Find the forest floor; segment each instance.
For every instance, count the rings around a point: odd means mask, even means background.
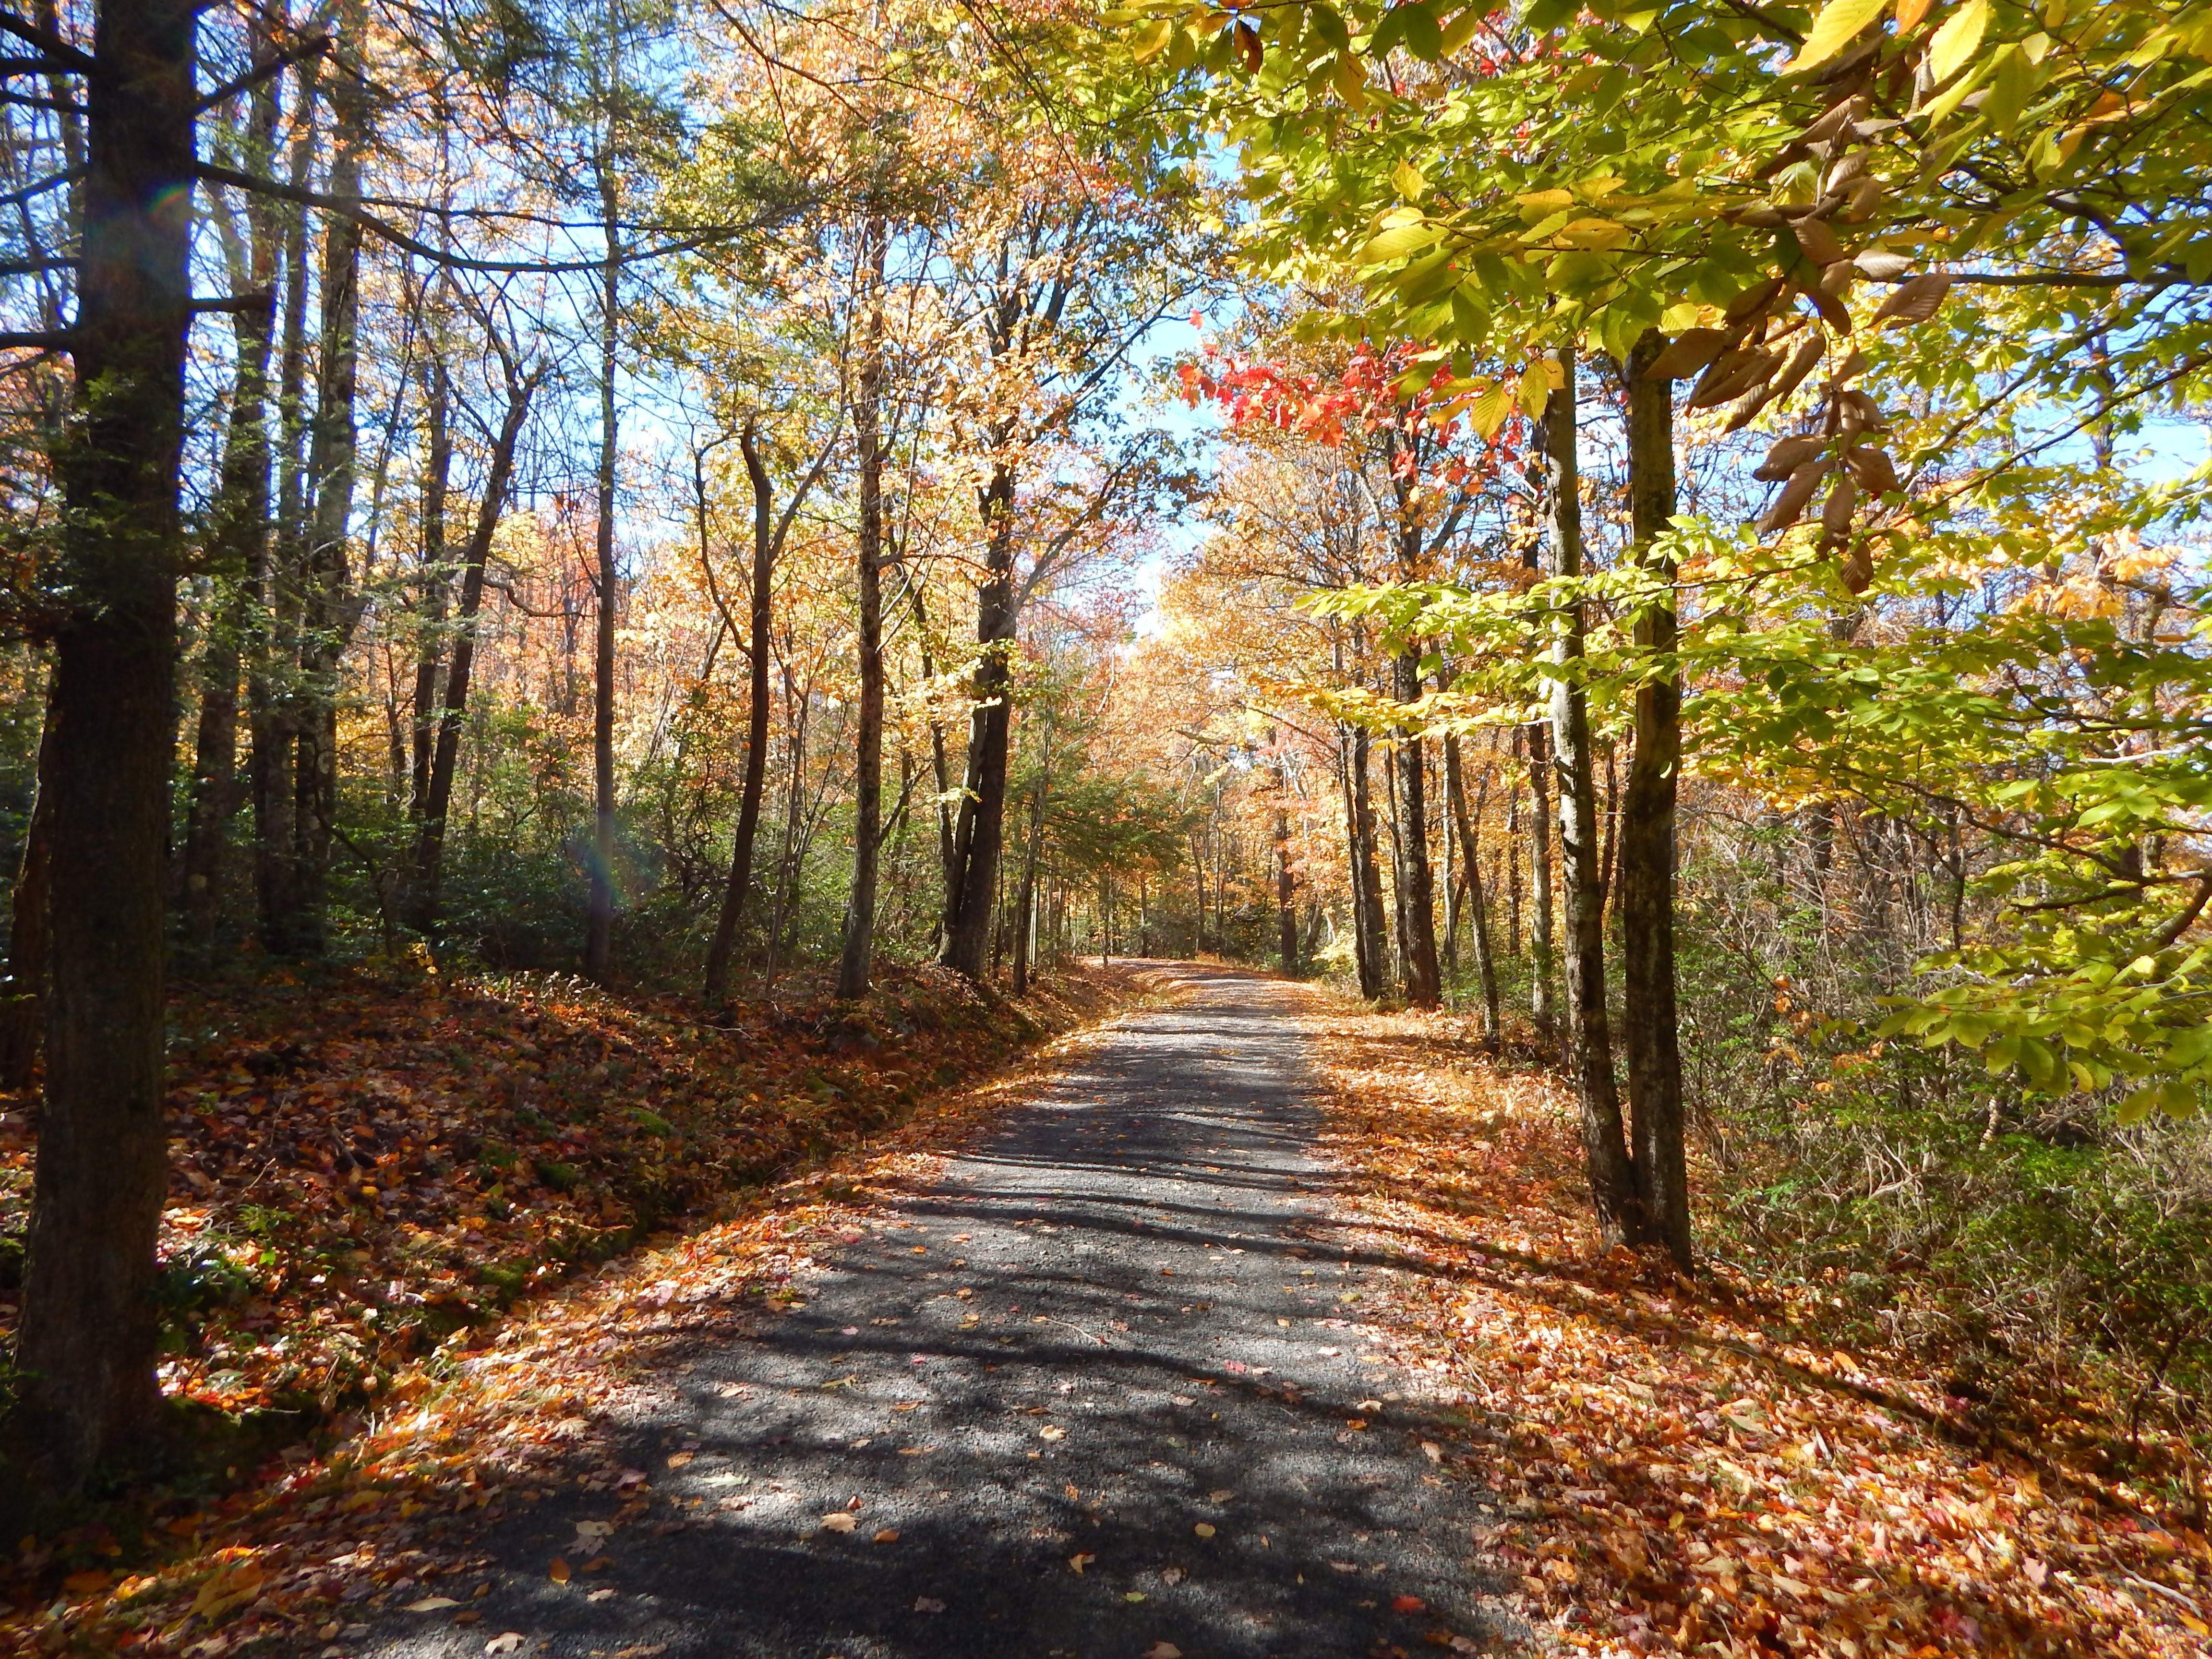
[[[520,1302],[484,1340],[393,1358],[378,1409],[336,1444],[294,1446],[232,1498],[166,1515],[167,1559],[100,1565],[99,1537],[35,1542],[41,1598],[0,1630],[0,1644],[50,1651],[382,1656],[1030,1656],[1403,1655],[1427,1651],[2175,1655],[2203,1651],[2212,1580],[2204,1540],[2033,1453],[1992,1449],[1933,1382],[1879,1357],[1820,1346],[1798,1293],[1711,1272],[1693,1285],[1588,1249],[1571,1121],[1540,1076],[1484,1062],[1454,1018],[1376,1014],[1316,992],[1221,970],[1180,970],[1185,999],[1052,1044],[1031,1066],[935,1106],[690,1233],[653,1241]]]

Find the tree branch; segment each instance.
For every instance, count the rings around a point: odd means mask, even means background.
[[[88,73],[97,66],[94,57],[57,33],[0,8],[0,34],[9,35],[38,47],[52,62],[46,66],[46,72]]]
[[[202,97],[195,106],[195,113],[204,113],[222,105],[229,99],[295,64],[329,52],[334,46],[334,39],[327,33],[307,38],[252,64],[246,70]]]

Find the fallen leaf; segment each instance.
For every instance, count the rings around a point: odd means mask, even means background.
[[[556,1557],[550,1565],[548,1577],[555,1584],[564,1584],[569,1582],[571,1575],[569,1565],[565,1559]]]
[[[820,1516],[820,1525],[823,1529],[842,1534],[849,1534],[854,1530],[856,1524],[854,1517],[850,1512],[842,1510],[826,1514]]]
[[[498,1655],[517,1651],[524,1646],[526,1639],[520,1632],[507,1632],[495,1637],[486,1643],[483,1650],[486,1655]]]
[[[1083,1575],[1087,1566],[1096,1560],[1096,1555],[1090,1553],[1079,1553],[1069,1558],[1069,1565],[1073,1571],[1079,1576]]]
[[[1127,1603],[1140,1603],[1148,1599],[1144,1593],[1137,1591],[1124,1592],[1122,1599]]]
[[[671,1455],[665,1460],[665,1467],[671,1469],[678,1469],[687,1466],[693,1461],[696,1455],[695,1452],[685,1450]]]
[[[896,1528],[884,1528],[878,1531],[873,1536],[872,1542],[880,1545],[894,1544],[898,1541],[901,1534]]]
[[[587,1602],[597,1603],[603,1602],[614,1597],[617,1593],[612,1587],[605,1587],[588,1591],[586,1597]]]
[[[1409,1594],[1402,1594],[1394,1597],[1391,1604],[1393,1611],[1401,1613],[1413,1613],[1426,1611],[1426,1604],[1421,1598]]]
[[[1162,1570],[1160,1576],[1164,1582],[1170,1586],[1181,1583],[1186,1576],[1185,1571],[1178,1566],[1171,1566]]]
[[[112,1580],[113,1575],[106,1570],[92,1569],[72,1573],[64,1580],[64,1589],[71,1595],[91,1595],[105,1589]]]
[[[1443,1455],[1443,1449],[1437,1443],[1428,1441],[1419,1442],[1419,1447],[1425,1456],[1433,1463],[1441,1463]]]
[[[1146,1650],[1143,1659],[1182,1659],[1182,1650],[1172,1644],[1164,1641],[1158,1641]]]
[[[1197,1536],[1203,1539],[1214,1537],[1216,1531],[1215,1527],[1211,1522],[1200,1522],[1194,1524],[1194,1531]]]
[[[440,1595],[428,1595],[406,1604],[403,1610],[412,1613],[426,1613],[459,1607],[460,1603],[453,1598]]]
[[[1217,1504],[1226,1503],[1235,1495],[1231,1489],[1215,1489],[1208,1493],[1209,1501]]]
[[[633,1645],[616,1650],[614,1659],[657,1659],[657,1656],[666,1652],[668,1644],[665,1643]]]
[[[941,1600],[924,1595],[916,1598],[913,1610],[917,1613],[942,1613],[945,1609],[945,1603]]]
[[[1040,1430],[1040,1438],[1048,1441],[1056,1441],[1065,1438],[1066,1431],[1057,1425],[1047,1425]]]

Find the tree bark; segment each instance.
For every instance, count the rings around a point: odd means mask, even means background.
[[[1560,672],[1548,678],[1550,729],[1565,893],[1565,975],[1570,1060],[1577,1090],[1586,1163],[1602,1247],[1608,1249],[1641,1236],[1641,1224],[1614,1073],[1607,1006],[1601,874],[1590,733],[1584,690],[1577,678],[1584,647],[1584,605],[1579,599],[1553,599],[1548,660]],[[1551,393],[1538,429],[1537,460],[1542,469],[1547,519],[1547,575],[1555,580],[1577,580],[1583,571],[1577,452],[1576,373],[1571,347],[1556,353],[1564,383]]]
[[[749,656],[749,698],[746,756],[730,869],[704,971],[702,999],[710,1008],[720,1006],[726,998],[730,964],[752,879],[755,849],[764,795],[770,712],[769,678],[775,545],[773,530],[772,482],[758,446],[757,428],[748,423],[739,441],[754,499],[753,553],[746,647]]]
[[[1656,548],[1676,511],[1671,382],[1648,379],[1645,370],[1667,342],[1654,330],[1640,338],[1626,362],[1629,488],[1635,557],[1664,592],[1635,616],[1632,641],[1638,651],[1661,661],[1658,673],[1648,672],[1635,693],[1633,752],[1620,811],[1617,849],[1624,1005],[1624,1042],[1628,1073],[1633,1161],[1648,1231],[1684,1272],[1692,1266],[1692,1241],[1686,1161],[1674,943],[1676,797],[1680,750],[1680,679],[1671,660],[1677,641],[1674,562]]]
[[[420,538],[420,589],[416,602],[417,651],[411,708],[410,812],[418,836],[429,814],[431,779],[441,719],[438,681],[447,647],[444,639],[451,575],[447,568],[447,519],[453,452],[451,430],[451,387],[440,342],[434,339],[426,358],[422,377],[426,446]],[[418,880],[423,867],[417,859]]]
[[[333,215],[325,228],[321,284],[320,360],[307,471],[313,504],[304,567],[293,819],[294,837],[291,948],[299,954],[319,954],[327,945],[328,880],[337,805],[337,719],[342,654],[351,631],[347,592],[350,576],[348,542],[357,468],[359,273],[363,233],[357,222]],[[339,202],[358,198],[368,127],[368,99],[361,57],[366,45],[366,9],[360,0],[349,0],[341,15],[339,50],[331,98],[335,151],[325,189]]]
[[[1364,728],[1354,727],[1351,734],[1347,767],[1350,807],[1355,944],[1363,998],[1371,1000],[1383,995],[1389,975],[1383,932],[1383,904],[1376,854],[1377,830],[1370,782],[1370,738]]]
[[[881,411],[884,329],[883,289],[888,228],[881,214],[871,215],[862,233],[864,338],[854,410],[859,465],[858,635],[860,689],[854,790],[854,866],[836,988],[842,998],[860,998],[868,989],[872,965],[880,844],[882,759],[885,687],[882,640],[881,573],[883,543]]]
[[[1441,1004],[1441,981],[1435,935],[1433,878],[1428,852],[1425,744],[1409,726],[1397,742],[1394,770],[1396,792],[1396,885],[1401,953],[1406,1000],[1411,1006],[1432,1009]],[[1419,650],[1410,648],[1398,656],[1394,665],[1394,695],[1401,704],[1413,702],[1422,695]]]
[[[74,354],[76,422],[54,457],[64,508],[58,549],[71,608],[56,629],[53,687],[52,946],[46,1069],[16,1365],[21,1380],[13,1425],[23,1465],[50,1495],[73,1495],[93,1468],[146,1431],[158,1410],[155,1241],[167,1170],[163,1119],[165,851],[173,733],[179,483],[190,297],[187,256],[194,147],[196,8],[184,0],[104,0],[94,30],[95,72],[83,77],[88,140]]]
[[[1554,931],[1553,823],[1551,802],[1549,745],[1545,725],[1537,721],[1524,728],[1528,756],[1527,775],[1531,798],[1529,814],[1529,888],[1528,927],[1531,969],[1531,1017],[1542,1046],[1556,1054],[1558,1016],[1555,1002],[1556,946]]]
[[[1490,928],[1486,894],[1483,886],[1479,842],[1474,818],[1470,814],[1465,796],[1462,752],[1457,737],[1448,735],[1443,739],[1447,798],[1454,829],[1457,835],[1472,919],[1478,981],[1483,1001],[1486,1048],[1496,1053],[1501,1036],[1501,998]]]
[[[616,626],[619,600],[614,543],[618,435],[616,392],[621,250],[617,184],[610,157],[603,149],[596,164],[606,249],[600,284],[599,433],[595,536],[596,611],[593,696],[593,839],[589,875],[583,975],[597,983],[606,983],[611,975],[616,843],[616,804],[614,740],[616,706]]]
[[[179,885],[185,936],[202,946],[212,941],[219,919],[225,858],[232,820],[242,799],[238,774],[239,696],[244,641],[264,583],[269,532],[270,448],[267,425],[268,377],[275,332],[274,293],[278,265],[278,222],[270,204],[257,198],[247,202],[247,245],[240,251],[233,230],[223,237],[229,276],[237,294],[269,294],[271,302],[232,313],[236,373],[210,537],[207,561],[233,595],[216,616],[200,665],[202,695]],[[272,79],[251,92],[244,152],[249,170],[264,167],[273,152],[280,105]],[[259,25],[252,31],[258,57],[271,44],[270,29]]]
[[[973,707],[966,771],[957,817],[947,896],[942,963],[980,984],[986,978],[992,916],[1002,847],[1011,728],[1012,661],[1018,617],[1014,580],[1014,474],[1000,463],[979,494],[979,507],[988,540],[986,578],[978,592],[977,637],[980,653],[972,681]]]
[[[1030,939],[1036,903],[1036,880],[1042,854],[1049,772],[1049,732],[1048,728],[1045,752],[1041,757],[1037,778],[1029,802],[1029,832],[1018,895],[1012,984],[1012,994],[1018,999],[1028,994],[1030,959]]]
[[[1286,975],[1296,975],[1299,970],[1298,931],[1295,907],[1295,884],[1291,863],[1289,817],[1285,809],[1279,804],[1275,817],[1279,951],[1280,970]]]
[[[490,458],[484,493],[463,560],[460,590],[450,658],[446,668],[442,710],[438,718],[412,852],[407,925],[427,937],[437,933],[441,909],[442,860],[461,733],[470,695],[477,631],[489,556],[512,483],[514,459],[537,382],[510,376],[506,411]]]

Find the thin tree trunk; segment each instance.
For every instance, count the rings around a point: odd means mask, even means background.
[[[1351,735],[1348,763],[1355,943],[1362,997],[1371,1000],[1382,995],[1387,987],[1388,970],[1383,937],[1383,905],[1376,852],[1376,827],[1370,787],[1369,736],[1364,728],[1354,727]]]
[[[74,1495],[93,1468],[146,1431],[159,1408],[155,1243],[168,1170],[163,1117],[165,859],[173,735],[175,587],[179,565],[179,496],[191,303],[187,258],[194,145],[196,7],[181,0],[103,0],[82,93],[87,112],[78,313],[71,336],[77,422],[53,458],[63,501],[57,553],[70,609],[54,629],[51,956],[46,1066],[18,1346],[13,1440],[33,1486],[57,1498]]]
[[[1028,994],[1030,957],[1030,940],[1036,896],[1036,885],[1042,848],[1046,800],[1049,773],[1049,726],[1035,785],[1029,803],[1029,830],[1018,901],[1012,993],[1017,999]]]
[[[1458,841],[1471,914],[1478,980],[1484,1006],[1486,1048],[1495,1053],[1500,1041],[1502,1012],[1500,994],[1492,939],[1486,894],[1482,883],[1480,856],[1475,816],[1470,814],[1465,795],[1462,760],[1458,737],[1447,734],[1443,740],[1447,802]],[[1486,794],[1489,781],[1486,774],[1483,787]]]
[[[440,340],[432,339],[422,374],[426,443],[420,540],[420,587],[415,612],[418,637],[411,704],[410,814],[419,834],[428,811],[431,775],[440,726],[439,677],[447,647],[443,638],[451,578],[447,568],[447,515],[453,452],[451,431],[451,388]]]
[[[1275,835],[1277,865],[1277,896],[1279,913],[1279,955],[1281,970],[1286,975],[1296,975],[1299,970],[1298,933],[1295,906],[1295,887],[1291,860],[1289,817],[1285,807],[1279,803],[1275,817]],[[1279,789],[1288,787],[1279,769]]]
[[[1531,1016],[1540,1042],[1549,1050],[1557,1042],[1553,883],[1549,747],[1546,727],[1539,722],[1524,728],[1528,751],[1527,780],[1530,789],[1529,845],[1530,875],[1528,926],[1531,965]]]
[[[307,553],[300,668],[301,707],[295,763],[295,950],[317,955],[327,946],[328,880],[337,805],[337,720],[342,654],[351,629],[346,610],[350,575],[348,545],[357,467],[356,397],[358,380],[359,272],[363,232],[357,222],[333,215],[325,232],[319,364],[308,475],[314,502]],[[360,55],[366,47],[367,15],[364,0],[347,0],[341,12],[331,103],[335,151],[325,190],[340,203],[357,198],[368,131],[368,97]]]
[[[1549,660],[1562,671],[1549,680],[1550,725],[1565,890],[1565,971],[1570,1060],[1577,1094],[1584,1152],[1601,1245],[1607,1249],[1638,1237],[1642,1230],[1614,1073],[1607,1006],[1601,875],[1591,741],[1585,696],[1572,671],[1584,653],[1584,606],[1581,599],[1553,601]],[[1571,347],[1555,354],[1565,376],[1562,386],[1552,392],[1539,426],[1538,464],[1542,467],[1547,517],[1547,576],[1577,580],[1583,568],[1577,458],[1576,373]]]
[[[1395,752],[1396,880],[1401,954],[1407,1002],[1416,1008],[1434,1008],[1441,1003],[1441,985],[1435,935],[1433,878],[1428,852],[1424,740],[1403,727],[1407,734],[1400,738]],[[1394,693],[1399,703],[1410,703],[1422,695],[1419,652],[1410,649],[1398,657],[1394,665]]]
[[[484,493],[463,560],[460,590],[450,659],[446,670],[442,712],[437,722],[412,854],[407,925],[428,937],[437,933],[441,906],[442,860],[461,735],[470,695],[477,631],[489,556],[512,481],[514,459],[536,383],[510,374],[506,412],[490,457]]]
[[[754,543],[746,647],[749,654],[749,699],[746,757],[731,865],[715,930],[705,966],[702,999],[709,1007],[720,1006],[726,998],[730,963],[751,882],[755,848],[765,787],[769,718],[769,666],[773,611],[774,537],[771,480],[757,445],[756,428],[748,423],[739,440],[754,499]]]
[[[231,219],[222,219],[228,273],[237,294],[269,294],[270,303],[234,311],[235,376],[222,464],[209,538],[209,562],[232,593],[216,617],[201,663],[202,698],[181,871],[180,896],[185,935],[198,945],[211,941],[218,923],[229,827],[241,799],[238,767],[239,697],[244,640],[266,574],[270,454],[267,424],[268,378],[275,332],[274,292],[279,258],[277,218],[268,203],[256,198],[246,203],[248,233],[241,250]],[[280,108],[273,77],[251,91],[243,156],[250,171],[265,168],[273,153]],[[252,30],[258,58],[272,44],[264,23]]]
[[[250,719],[249,781],[254,814],[257,928],[262,946],[276,955],[293,955],[303,948],[296,827],[295,755],[301,715],[298,673],[308,533],[307,458],[302,448],[312,424],[306,412],[307,313],[312,240],[306,209],[295,206],[286,213],[283,236],[283,310],[278,372],[278,474],[273,538],[253,604],[252,653],[247,679]],[[298,77],[289,184],[304,188],[309,178],[317,142],[315,82],[304,65]]]
[[[590,866],[583,970],[586,977],[603,984],[611,977],[616,842],[616,789],[614,743],[616,706],[616,627],[619,601],[614,542],[618,435],[616,390],[621,248],[616,178],[604,149],[596,162],[606,252],[600,281],[599,433],[595,535],[596,612],[593,696],[593,848]]]
[[[1624,996],[1624,1042],[1627,1064],[1633,1156],[1647,1225],[1680,1269],[1692,1267],[1692,1243],[1685,1149],[1674,943],[1676,797],[1680,750],[1679,672],[1669,664],[1662,674],[1644,676],[1636,693],[1634,749],[1621,811],[1617,848]],[[1675,489],[1671,382],[1650,379],[1644,371],[1667,342],[1654,330],[1640,339],[1626,363],[1632,529],[1638,561],[1664,592],[1636,615],[1632,641],[1638,650],[1663,659],[1675,651],[1674,563],[1655,547],[1675,514]]]
[[[882,644],[881,556],[883,546],[881,410],[884,325],[883,290],[888,228],[881,214],[871,215],[863,232],[864,342],[854,408],[859,463],[858,635],[860,690],[854,794],[854,867],[836,989],[838,996],[849,999],[864,995],[869,984],[873,945],[879,854],[884,673]]]

